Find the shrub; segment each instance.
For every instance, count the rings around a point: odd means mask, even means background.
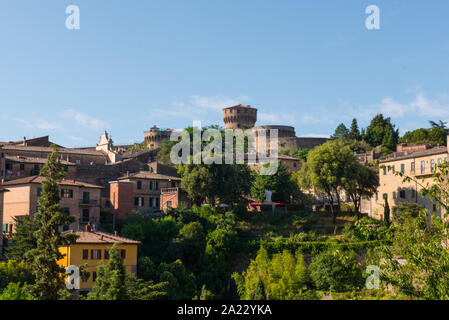
[[[311,281],[317,289],[321,290],[342,291],[346,291],[360,288],[363,284],[363,274],[361,269],[357,262],[355,251],[344,252],[338,249],[334,249],[323,252],[315,257],[309,267]]]

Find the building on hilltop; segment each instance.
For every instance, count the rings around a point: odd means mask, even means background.
[[[92,289],[97,277],[97,268],[100,262],[108,262],[109,258],[109,252],[112,246],[116,244],[124,265],[125,269],[128,273],[137,274],[137,246],[141,242],[103,232],[99,232],[87,229],[84,231],[76,231],[70,230],[63,233],[63,235],[75,233],[78,237],[75,243],[64,247],[60,247],[59,251],[65,256],[58,261],[58,265],[65,268],[72,265],[78,266],[82,265],[86,265],[84,270],[89,273],[89,278],[85,280],[80,279],[80,291],[88,291]]]
[[[256,149],[257,149],[260,134],[266,134],[266,150],[270,150],[270,140],[271,130],[277,130],[278,136],[278,144],[279,150],[292,150],[305,148],[306,149],[311,149],[326,142],[329,139],[318,137],[297,137],[296,135],[295,128],[291,126],[281,125],[265,125],[255,126],[257,119],[257,109],[252,107],[239,104],[235,106],[229,107],[223,109],[223,119],[226,129],[250,129],[254,130]]]
[[[226,129],[236,129],[253,128],[257,120],[257,109],[250,106],[245,106],[240,104],[235,106],[229,107],[223,109],[223,118],[225,125]]]
[[[144,142],[148,142],[148,148],[151,149],[158,149],[163,141],[169,139],[173,130],[171,129],[161,129],[154,125],[149,131],[145,131],[144,134]]]
[[[434,182],[432,176],[436,167],[444,162],[447,162],[448,156],[448,147],[442,146],[432,147],[428,145],[409,146],[400,143],[397,147],[397,151],[388,155],[378,159],[379,163],[378,169],[380,185],[378,189],[378,193],[370,200],[368,213],[372,217],[378,219],[383,219],[385,199],[388,201],[390,208],[393,208],[392,216],[394,213],[394,207],[403,202],[414,202],[427,209],[431,215],[432,214],[442,217],[444,213],[441,208],[438,208],[437,203],[433,201],[427,196],[420,195],[421,185],[432,185]],[[419,183],[414,181],[404,182],[402,177],[395,174],[401,172],[406,176],[416,179]]]
[[[60,205],[66,214],[74,216],[78,219],[70,226],[61,226],[61,230],[66,230],[70,228],[76,230],[82,228],[89,223],[94,224],[98,224],[100,215],[101,186],[94,185],[75,180],[70,180],[64,179],[59,183],[60,191]],[[38,210],[38,200],[42,192],[41,183],[46,178],[39,176],[33,176],[5,182],[0,186],[8,192],[4,194],[3,201],[3,230],[9,233],[14,233],[14,218],[19,218],[25,216],[34,215]]]

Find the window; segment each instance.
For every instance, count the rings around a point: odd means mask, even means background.
[[[3,224],[2,227],[2,232],[5,233],[8,231],[8,224]]]
[[[423,161],[425,160],[421,161],[421,173],[422,175],[425,171],[425,161]]]
[[[412,198],[416,197],[416,192],[413,188],[411,191],[411,196]]]
[[[142,189],[142,182],[141,181],[137,181],[137,189]]]
[[[34,171],[39,171],[39,166],[40,165],[36,164],[34,166]]]
[[[93,282],[95,282],[97,277],[97,273],[94,271],[92,274],[92,278]]]
[[[157,208],[157,198],[151,198],[151,207],[155,208],[156,206]]]
[[[378,193],[376,193],[376,201],[378,201],[378,197],[379,199],[378,194]]]
[[[431,171],[433,172],[435,167],[435,163],[434,159],[431,159]]]
[[[110,208],[111,207],[111,203],[110,200],[106,200],[105,202],[105,206],[106,208]]]
[[[25,170],[25,165],[22,163],[20,163],[20,170],[23,171]]]
[[[66,216],[70,216],[70,208],[66,207],[65,208],[64,206],[63,211]],[[65,224],[67,225],[63,225],[63,231],[68,231],[69,229],[69,225]]]
[[[40,197],[42,192],[42,188],[40,187],[38,187],[37,190],[37,197]]]
[[[172,206],[172,202],[171,201],[167,201],[167,208],[171,208]]]
[[[442,159],[440,158],[438,158],[438,163],[439,165],[442,164]]]
[[[158,182],[156,181],[151,181],[151,190],[158,190]]]
[[[411,164],[411,172],[414,173],[415,171],[415,164],[413,161]]]
[[[436,212],[437,208],[436,209],[436,204],[433,204],[433,212]]]
[[[90,219],[90,214],[89,209],[85,208],[82,211],[82,221],[84,222],[88,222]]]
[[[404,190],[400,190],[400,194],[399,192],[400,198],[405,199],[406,197],[406,191]]]
[[[394,190],[392,194],[393,199],[396,199],[396,193]]]
[[[101,258],[101,250],[95,249],[93,250],[91,250],[91,259],[98,260],[102,259]]]
[[[386,175],[387,169],[386,171],[386,167],[383,167],[383,175]]]
[[[392,173],[395,174],[395,165],[393,165],[392,168]]]
[[[120,254],[122,259],[126,259],[126,250],[122,250],[124,249],[120,250]]]
[[[104,259],[107,259],[105,260],[109,259],[109,250],[104,250]]]
[[[81,164],[81,160],[75,160],[76,164],[79,165]]]
[[[12,170],[12,164],[10,163],[6,163],[5,168],[7,170]]]
[[[88,254],[89,250],[87,249],[83,249],[83,254],[82,252],[83,256],[83,260],[88,260]]]
[[[405,171],[405,164],[401,164],[401,173],[404,173]]]
[[[64,172],[66,172],[67,174],[68,170],[68,166],[66,165],[64,165]]]
[[[73,190],[71,189],[61,189],[61,198],[73,198]]]
[[[384,199],[388,199],[388,194],[386,193],[383,194],[383,199],[386,200]]]
[[[90,192],[88,191],[83,191],[83,203],[85,204],[89,204],[90,202]]]
[[[144,206],[144,198],[142,197],[135,197],[135,206],[141,207]]]

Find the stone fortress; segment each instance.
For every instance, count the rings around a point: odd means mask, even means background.
[[[257,109],[249,106],[239,105],[228,107],[223,109],[223,119],[226,129],[247,129],[252,128],[257,131],[262,129],[267,130],[267,137],[269,137],[269,131],[276,129],[278,130],[278,136],[279,150],[283,150],[307,149],[311,149],[326,142],[328,138],[312,137],[297,137],[296,135],[295,128],[291,126],[281,125],[267,125],[255,126],[257,119]]]

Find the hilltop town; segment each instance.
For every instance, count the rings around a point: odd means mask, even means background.
[[[295,248],[313,259],[316,252],[328,253],[335,244],[347,250],[354,247],[354,258],[370,248],[377,248],[384,239],[388,225],[404,210],[424,210],[428,216],[444,217],[446,208],[439,199],[428,195],[428,186],[433,185],[435,172],[447,163],[449,135],[444,123],[436,124],[430,129],[418,129],[438,134],[436,140],[416,138],[413,130],[401,138],[389,119],[377,114],[368,127],[360,131],[355,118],[349,130],[341,123],[330,138],[297,137],[294,127],[282,125],[257,125],[257,109],[250,106],[238,105],[222,109],[225,129],[262,130],[269,138],[271,129],[277,132],[279,171],[272,176],[259,175],[260,165],[175,165],[167,161],[167,153],[174,144],[170,139],[173,129],[160,129],[156,126],[145,132],[143,142],[132,145],[115,146],[109,133],[104,130],[95,146],[82,148],[66,148],[51,141],[49,136],[0,143],[1,161],[0,208],[0,253],[4,260],[20,249],[18,237],[23,237],[23,224],[41,212],[43,185],[48,178],[42,171],[55,153],[64,175],[58,182],[60,207],[69,222],[58,227],[62,237],[78,236],[76,242],[60,248],[63,259],[57,263],[65,268],[87,263],[87,277],[77,289],[82,293],[95,291],[100,261],[112,259],[109,250],[117,250],[126,273],[156,282],[164,280],[162,275],[145,275],[143,268],[155,268],[154,263],[160,264],[159,268],[171,268],[175,278],[185,273],[192,277],[190,285],[197,289],[183,291],[178,295],[168,289],[162,294],[169,298],[192,299],[196,294],[235,298],[235,290],[248,285],[238,272],[253,264],[250,260],[260,246],[275,255],[286,254],[285,248]],[[319,298],[320,281],[325,281],[318,277],[309,293],[294,293],[312,299]],[[212,259],[205,265],[216,269],[216,279],[199,265],[203,259]],[[361,273],[356,273],[349,282],[359,289]],[[252,297],[247,286],[240,298]],[[225,240],[211,240],[218,234]],[[235,286],[229,281],[232,272]],[[323,171],[329,164],[334,169]],[[312,263],[308,268],[318,268]],[[372,135],[381,130],[380,136]],[[369,235],[361,236],[367,230]],[[380,291],[388,296],[388,291]]]

